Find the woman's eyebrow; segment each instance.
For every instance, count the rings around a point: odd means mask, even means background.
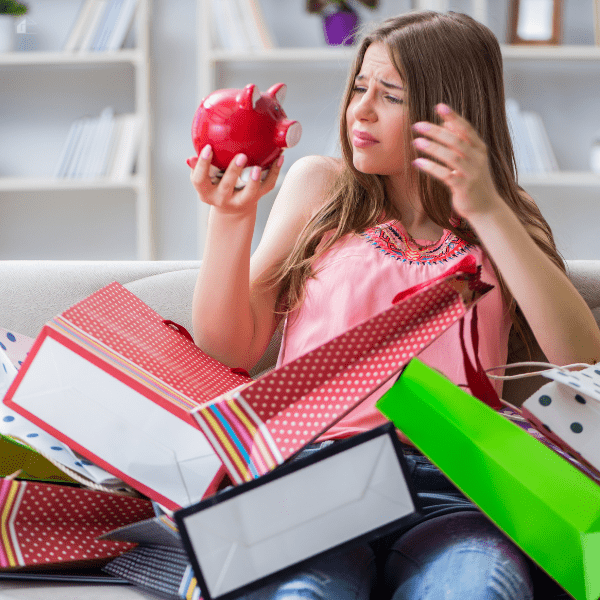
[[[378,82],[382,85],[387,88],[392,89],[403,91],[404,87],[400,85],[385,81],[385,80],[380,79],[376,78],[377,83]],[[367,79],[365,75],[360,74],[356,77],[355,82],[365,81],[363,80]]]

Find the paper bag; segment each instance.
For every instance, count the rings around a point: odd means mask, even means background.
[[[247,382],[251,379],[210,358],[195,345],[187,332],[170,321],[166,321],[118,283],[112,283],[78,303],[49,322],[42,330],[4,398],[5,404],[94,463],[171,510],[198,500],[210,491],[222,464],[189,412],[199,404]]]
[[[532,396],[523,403],[522,408],[523,415],[527,418],[544,434],[565,450],[573,454],[596,469],[600,471],[600,365],[594,365],[580,371],[572,372],[556,369],[541,374],[553,381],[544,385]]]
[[[2,531],[0,547],[0,569],[18,569],[24,567],[43,567],[61,565],[67,566],[93,564],[115,557],[132,548],[132,544],[96,540],[98,536],[117,527],[151,517],[153,513],[151,502],[144,499],[62,485],[4,479],[0,480],[0,524]]]
[[[420,285],[399,294],[390,307],[319,347],[267,374],[237,392],[228,394],[207,403],[192,411],[213,447],[219,455],[233,482],[238,483],[263,475],[315,439],[401,370],[404,365],[464,315],[492,287],[481,282],[474,257],[468,256],[453,268],[435,280]]]
[[[201,588],[204,600],[224,600],[264,585],[276,574],[280,575],[311,558],[339,549],[358,540],[365,541],[392,531],[417,519],[418,501],[407,472],[400,444],[393,427],[389,424],[374,430],[337,443],[309,456],[287,464],[255,480],[224,491],[209,499],[176,512],[175,519]]]
[[[577,600],[597,600],[600,591],[600,486],[558,454],[529,434],[416,359],[412,359],[393,387],[377,402],[377,407],[460,489],[529,556]]]

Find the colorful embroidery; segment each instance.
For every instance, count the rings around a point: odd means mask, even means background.
[[[360,235],[372,245],[385,254],[399,260],[411,263],[428,264],[438,264],[469,253],[474,246],[461,239],[447,229],[439,240],[426,247],[418,246],[408,235],[397,221],[391,221],[368,229]]]

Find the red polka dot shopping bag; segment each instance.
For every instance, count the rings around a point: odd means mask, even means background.
[[[399,372],[405,365],[451,326],[464,317],[469,310],[492,287],[480,281],[474,257],[468,256],[441,276],[398,294],[389,308],[306,354],[264,375],[249,385],[208,402],[192,411],[221,460],[235,485],[256,478],[280,464],[316,438]]]
[[[0,526],[2,535],[0,547],[0,570],[17,570],[22,567],[40,567],[62,564],[73,566],[96,565],[118,556],[134,547],[135,544],[96,539],[101,535],[119,527],[152,517],[154,513],[151,502],[145,499],[63,485],[25,481],[5,478],[0,480]]]
[[[249,381],[249,377],[210,358],[195,345],[186,330],[164,319],[120,284],[116,282],[102,288],[48,322],[41,331],[4,397],[4,404],[90,461],[171,510],[202,499],[222,477],[221,461],[208,442],[191,413],[195,407]]]

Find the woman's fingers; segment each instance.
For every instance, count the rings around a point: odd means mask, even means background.
[[[276,183],[284,161],[284,156],[282,153],[269,169],[266,177],[262,183],[262,187],[263,187],[266,193],[274,188]]]
[[[195,162],[192,159],[188,159],[188,164],[191,168],[193,166],[190,178],[198,193],[205,195],[209,193],[212,186],[209,175],[210,166],[213,153],[211,145],[206,145],[201,151]]]

